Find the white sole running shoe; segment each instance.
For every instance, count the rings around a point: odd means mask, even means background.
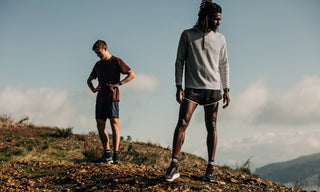
[[[170,181],[170,182],[180,177],[180,175],[178,171],[178,167],[174,166],[170,166],[167,171],[165,175],[164,174],[164,178],[166,181]]]
[[[171,179],[169,178],[168,178],[165,180],[170,182],[173,181],[181,176],[180,175],[178,172],[176,175],[175,173]]]

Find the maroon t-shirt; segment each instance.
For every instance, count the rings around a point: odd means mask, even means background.
[[[90,75],[91,78],[94,79],[98,78],[99,85],[101,86],[101,90],[99,92],[98,91],[96,103],[101,103],[115,101],[119,101],[119,90],[117,87],[113,92],[108,88],[107,84],[115,84],[119,83],[120,79],[120,74],[127,74],[130,69],[120,58],[113,56],[110,59],[106,60],[101,60],[96,63]]]

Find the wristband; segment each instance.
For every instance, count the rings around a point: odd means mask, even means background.
[[[120,80],[119,82],[119,86],[123,85],[122,84]]]

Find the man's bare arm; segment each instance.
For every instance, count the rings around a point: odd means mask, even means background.
[[[131,70],[129,70],[126,77],[117,84],[107,84],[110,90],[113,91],[114,88],[129,82],[136,77],[135,73]]]
[[[177,86],[176,97],[176,101],[180,104],[181,104],[184,98],[184,92],[181,85],[177,85],[176,88]]]
[[[229,89],[225,89],[224,91],[223,98],[223,103],[225,103],[225,105],[223,105],[223,108],[229,107],[228,106],[230,102]]]
[[[95,89],[92,83],[93,80],[90,76],[87,81],[88,86],[93,93],[95,93],[99,91],[100,91],[101,87],[99,84]]]
[[[121,85],[126,83],[130,81],[136,77],[135,73],[131,70],[129,70],[127,74],[127,77],[119,82]]]

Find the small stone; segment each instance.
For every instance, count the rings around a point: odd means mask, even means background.
[[[262,180],[259,178],[258,178],[255,180],[259,183],[262,183]]]
[[[275,190],[271,188],[269,188],[265,190],[268,192],[273,192]]]
[[[233,183],[238,183],[238,180],[234,179],[235,178],[230,178],[230,181]]]
[[[268,181],[265,183],[268,187],[273,186],[273,185],[272,181]]]

